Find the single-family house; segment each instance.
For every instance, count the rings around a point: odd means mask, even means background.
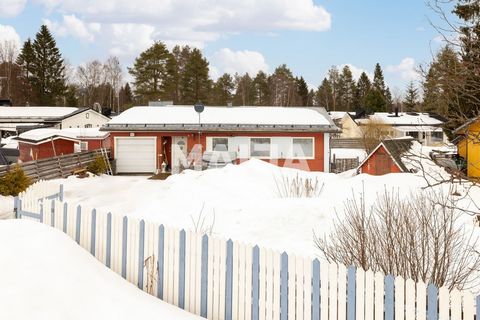
[[[16,107],[2,106],[0,109],[0,136],[3,137],[17,135],[30,130],[38,128],[53,128],[57,129],[70,128],[98,128],[107,123],[111,119],[94,110],[87,108],[61,107]]]
[[[454,133],[458,135],[455,141],[457,145],[458,151],[459,156],[465,160],[466,165],[467,175],[472,178],[480,178],[480,116],[467,121],[466,123],[455,130]]]
[[[232,163],[239,163],[251,158],[258,158],[281,166],[298,167],[314,171],[329,171],[329,146],[330,134],[340,132],[324,108],[282,107],[206,107],[199,115],[192,106],[169,106],[157,107],[134,107],[127,110],[105,125],[101,130],[110,132],[112,154],[116,161],[117,173],[153,173],[166,168],[175,172],[184,167],[189,167],[193,163],[186,160],[193,152],[196,163],[207,153],[209,162],[212,158],[212,152],[226,152]]]
[[[377,126],[385,126],[385,135],[391,138],[412,137],[416,139],[425,146],[439,146],[448,143],[448,138],[444,133],[442,127],[444,124],[444,119],[435,114],[411,112],[405,113],[389,113],[381,112],[370,115],[358,117],[353,113],[345,113],[341,120],[342,133],[340,134],[340,138],[362,138],[365,126],[373,123]]]

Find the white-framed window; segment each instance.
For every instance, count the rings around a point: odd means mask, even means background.
[[[80,143],[80,150],[83,151],[88,151],[88,142],[82,141]]]
[[[212,137],[211,140],[211,145],[212,151],[228,151],[229,149],[229,141],[228,137]]]
[[[431,137],[432,141],[438,141],[436,142],[443,141],[443,132],[441,131],[433,131],[435,132],[431,132]]]
[[[313,159],[314,157],[314,138],[308,138],[310,137],[302,138],[292,138],[292,157],[295,159]]]
[[[85,124],[84,127],[87,128],[92,128],[92,124]]]
[[[271,139],[269,138],[250,138],[250,156],[252,157],[265,158],[270,158],[271,154]]]

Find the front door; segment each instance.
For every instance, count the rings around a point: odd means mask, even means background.
[[[184,168],[188,167],[187,154],[187,136],[173,136],[172,139],[172,151],[171,149],[172,158],[171,165],[172,169],[172,173],[177,173],[181,172]]]

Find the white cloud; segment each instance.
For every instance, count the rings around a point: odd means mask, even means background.
[[[148,25],[134,24],[114,24],[109,27],[104,36],[111,39],[111,47],[109,51],[110,54],[118,56],[133,56],[146,49],[154,43],[153,35],[155,30],[154,27]]]
[[[366,73],[370,80],[373,80],[373,74],[365,69],[360,68],[353,65],[349,63],[340,65],[337,67],[340,73],[345,66],[348,66],[350,69],[352,73],[354,79],[356,80],[360,79],[359,78],[363,71],[364,72]]]
[[[393,73],[399,75],[401,79],[410,81],[411,80],[417,80],[421,77],[416,69],[415,59],[408,57],[406,57],[397,65],[390,65],[386,67],[387,72]]]
[[[259,52],[246,50],[234,51],[228,48],[224,48],[214,53],[210,60],[211,64],[210,70],[212,78],[216,79],[224,73],[232,74],[237,73],[241,74],[248,73],[252,76],[254,76],[261,70],[267,72],[268,70],[268,66],[263,55]]]
[[[101,25],[98,23],[86,23],[73,14],[71,15],[63,15],[63,19],[62,22],[58,22],[45,19],[44,22],[53,32],[59,36],[72,36],[91,42],[95,41],[95,35],[101,31]]]
[[[0,17],[14,17],[20,14],[24,9],[26,4],[26,0],[0,0]]]
[[[114,51],[120,50],[125,52],[134,51],[124,47],[132,47],[130,41],[145,43],[151,40],[161,40],[171,47],[174,43],[187,44],[202,48],[205,43],[214,41],[223,36],[248,31],[262,32],[266,34],[282,30],[296,30],[319,31],[329,30],[331,23],[331,16],[322,6],[315,4],[313,0],[264,0],[260,1],[250,0],[185,0],[181,1],[163,0],[99,0],[36,0],[46,7],[48,11],[59,12],[64,15],[63,22],[48,21],[52,25],[58,27],[58,31],[90,41],[94,40],[95,32],[89,27],[94,22],[102,27],[102,39],[107,47],[112,46],[112,41],[116,43]],[[132,38],[130,30],[136,30],[140,41]],[[124,34],[114,30],[123,29],[128,31]],[[113,35],[112,39],[104,35]],[[69,22],[71,28],[66,28]],[[140,53],[140,48],[135,53]]]
[[[14,46],[18,49],[20,49],[21,43],[20,37],[16,31],[12,26],[6,25],[1,25],[0,23],[0,45],[4,43],[5,42],[13,42]]]

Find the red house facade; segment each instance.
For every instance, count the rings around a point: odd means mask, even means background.
[[[116,160],[118,173],[153,173],[166,168],[175,172],[178,168],[195,166],[197,161],[205,159],[205,154],[228,153],[232,163],[240,163],[251,158],[257,158],[274,164],[314,171],[329,171],[329,134],[339,130],[333,123],[323,108],[242,107],[206,107],[199,117],[192,106],[168,106],[166,107],[135,107],[124,112],[101,129],[110,133],[112,154]]]

